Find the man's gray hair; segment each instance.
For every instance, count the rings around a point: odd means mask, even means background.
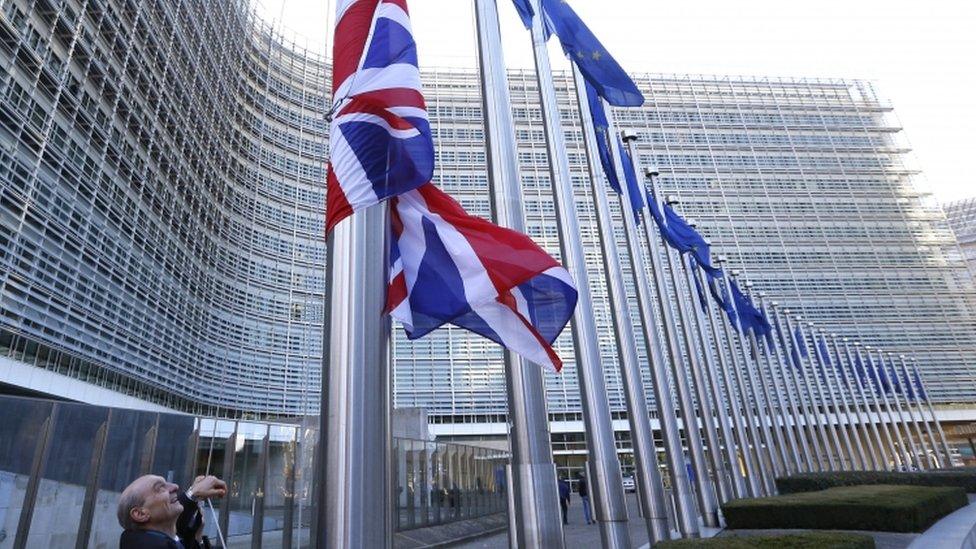
[[[117,510],[117,515],[118,521],[121,527],[126,530],[138,530],[140,525],[132,520],[130,512],[133,508],[141,507],[145,501],[144,495],[135,490],[123,491],[120,498]]]

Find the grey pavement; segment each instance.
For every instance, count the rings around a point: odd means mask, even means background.
[[[595,524],[587,525],[583,523],[583,514],[581,500],[574,492],[570,505],[568,515],[569,524],[564,527],[564,533],[567,548],[580,547],[600,547],[601,543],[599,526]],[[629,527],[632,543],[635,548],[645,546],[648,538],[643,520],[638,515],[638,504],[635,494],[626,494],[629,517]],[[459,548],[480,549],[508,549],[507,531],[502,533],[454,546]]]

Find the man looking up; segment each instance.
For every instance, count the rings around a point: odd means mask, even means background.
[[[137,479],[124,489],[120,497],[117,513],[118,521],[124,530],[120,538],[120,549],[201,549],[209,546],[209,541],[202,536],[203,517],[197,504],[198,500],[225,496],[227,487],[223,481],[213,476],[198,476],[189,490],[181,491],[178,486],[157,475],[145,475]]]

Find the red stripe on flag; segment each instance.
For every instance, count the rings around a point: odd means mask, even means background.
[[[385,106],[362,98],[362,96],[357,96],[351,101],[340,111],[339,116],[341,116],[358,113],[370,114],[381,118],[392,128],[396,130],[409,130],[417,128],[409,121],[400,117],[386,109]]]
[[[353,213],[352,208],[348,202],[340,185],[335,175],[331,163],[328,166],[326,208],[326,234],[328,235],[334,227],[338,223]]]
[[[356,94],[355,98],[369,101],[369,102],[387,107],[412,107],[426,110],[426,105],[422,93],[418,90],[410,88],[386,88],[388,89],[377,90]]]
[[[390,283],[388,289],[387,301],[386,308],[384,312],[388,313],[394,309],[404,301],[407,297],[407,289],[404,272],[400,272]]]
[[[375,12],[380,0],[359,0],[346,10],[341,20],[337,22],[334,36],[333,61],[333,94],[345,80],[358,70],[363,55]]]
[[[417,189],[423,196],[430,210],[437,212],[463,235],[482,262],[492,282],[499,294],[504,294],[516,286],[525,282],[550,268],[559,266],[558,262],[525,235],[496,225],[478,217],[466,213],[455,200],[432,185],[426,185]]]

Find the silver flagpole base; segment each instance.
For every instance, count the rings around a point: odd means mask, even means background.
[[[324,467],[325,501],[320,503],[325,520],[318,523],[326,529],[316,538],[327,547],[357,547],[390,548],[393,536],[391,459],[390,378],[388,348],[390,329],[390,318],[383,314],[386,299],[387,265],[386,243],[388,212],[387,205],[378,205],[356,214],[337,225],[332,236],[330,314],[327,364],[323,376],[328,378],[326,405],[321,412],[328,415]]]

